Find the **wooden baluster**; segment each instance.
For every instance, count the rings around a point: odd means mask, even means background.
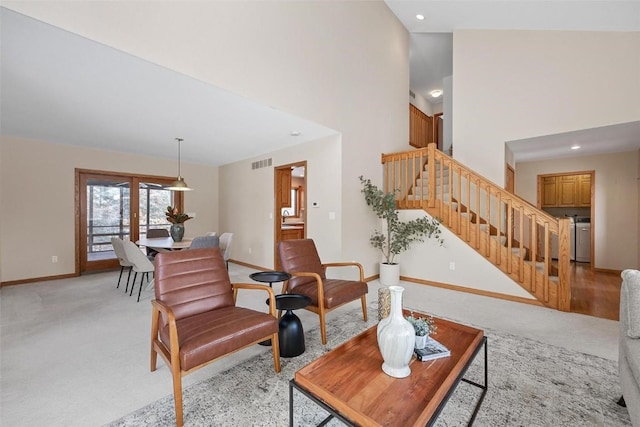
[[[436,173],[435,148],[435,144],[429,144],[428,149],[428,158],[427,162],[429,166],[428,173],[428,208],[435,208],[436,188]]]
[[[507,255],[507,271],[510,275],[512,272],[512,262],[513,258],[512,253],[512,243],[514,224],[513,219],[513,215],[512,200],[508,198],[506,209],[507,207],[507,221],[506,225],[507,247],[506,251]]]
[[[570,311],[571,296],[570,277],[570,220],[567,218],[563,218],[559,220],[559,229],[558,244],[559,248],[558,261],[559,270],[558,303],[558,309],[564,311]]]
[[[549,277],[551,269],[550,268],[550,261],[551,257],[549,241],[549,223],[545,220],[544,227],[544,238],[543,242],[544,248],[544,260],[543,283],[543,298],[545,302],[549,302]]]

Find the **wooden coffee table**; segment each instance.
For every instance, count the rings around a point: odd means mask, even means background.
[[[290,426],[294,426],[294,388],[330,413],[320,425],[324,424],[334,417],[349,425],[376,426],[424,426],[433,424],[458,384],[462,380],[482,390],[469,422],[471,426],[486,393],[488,383],[487,362],[487,343],[482,330],[440,319],[434,319],[438,327],[435,338],[450,349],[451,356],[427,362],[417,361],[414,357],[410,363],[411,373],[409,377],[399,379],[388,376],[381,369],[383,360],[377,344],[376,332],[377,326],[372,327],[296,372],[294,379],[290,381]],[[465,372],[484,346],[484,385],[463,378]]]

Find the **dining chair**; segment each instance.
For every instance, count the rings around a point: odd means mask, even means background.
[[[146,237],[149,238],[159,238],[170,237],[170,234],[168,230],[163,228],[159,228],[151,229],[151,228],[147,230]],[[147,247],[146,250],[147,256],[152,260],[159,251],[153,248]]]
[[[219,236],[198,236],[193,239],[188,249],[209,248],[219,247]]]
[[[222,255],[226,265],[228,271],[228,260],[230,259],[231,251],[231,245],[233,237],[233,233],[226,232],[220,235],[219,244]]]
[[[292,275],[292,278],[285,282],[282,289],[282,293],[292,293],[308,296],[312,301],[310,305],[304,308],[319,315],[322,344],[326,344],[326,326],[325,317],[327,312],[357,299],[361,300],[362,309],[364,321],[367,321],[366,295],[369,289],[364,279],[364,271],[361,264],[354,262],[327,263],[322,264],[315,245],[313,239],[293,239],[278,242],[278,252],[280,263],[284,271]],[[325,272],[328,267],[357,267],[359,271],[359,280],[330,279],[326,277]]]
[[[275,295],[271,288],[257,284],[232,284],[219,249],[211,248],[160,253],[156,258],[155,298],[152,302],[150,369],[156,371],[158,353],[172,372],[176,425],[181,427],[183,423],[182,377],[227,355],[267,339],[271,339],[275,373],[281,372],[278,335],[279,324],[275,314]],[[237,293],[240,288],[267,292],[269,304],[269,314],[236,306]]]
[[[135,285],[135,283],[138,273],[141,273],[141,277],[139,291],[137,301],[139,302],[144,279],[146,277],[148,281],[149,273],[153,273],[155,269],[153,263],[145,256],[137,245],[130,241],[124,241],[124,248],[127,259],[132,263],[132,268],[134,272],[134,277],[130,292],[130,296],[132,295]]]
[[[118,281],[117,288],[119,288],[120,283],[123,272],[126,268],[128,270],[127,281],[125,292],[128,290],[130,276],[133,264],[129,262],[124,251],[123,240],[117,237],[112,237],[111,242],[117,259],[121,267]]]

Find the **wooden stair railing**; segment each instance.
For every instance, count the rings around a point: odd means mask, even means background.
[[[397,202],[400,209],[423,209],[436,218],[546,306],[563,311],[570,311],[570,252],[570,224],[568,219],[556,219],[517,196],[496,185],[435,148],[435,143],[427,147],[405,152],[381,155],[384,168],[384,191],[398,190]],[[552,263],[551,253],[552,239],[558,239],[558,259],[557,266]]]

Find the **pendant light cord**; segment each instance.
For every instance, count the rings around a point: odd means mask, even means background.
[[[181,177],[181,143],[183,140],[183,138],[175,138],[178,142],[178,148],[179,148],[178,152],[178,156],[179,164],[178,163],[179,168],[178,172],[178,177]]]

